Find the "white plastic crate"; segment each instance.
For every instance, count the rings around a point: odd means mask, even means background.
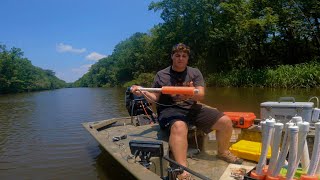
[[[274,102],[270,101],[268,102],[264,102],[260,104],[260,115],[263,120],[267,118],[272,117],[276,119],[276,121],[279,121],[283,123],[290,121],[293,116],[301,116],[304,121],[310,122],[311,120],[314,103],[312,102],[295,102],[295,99],[292,97],[281,97],[278,102]]]

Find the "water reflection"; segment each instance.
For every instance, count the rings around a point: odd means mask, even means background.
[[[30,100],[33,94],[28,95],[24,94],[20,94],[16,95],[0,96],[0,117],[1,121],[0,132],[0,154],[2,154],[0,161],[0,169],[11,169],[15,167],[11,166],[2,166],[2,162],[8,161],[9,157],[11,159],[19,156],[20,152],[19,148],[12,148],[17,147],[21,146],[22,141],[29,140],[33,138],[32,134],[31,134],[26,131],[20,131],[20,129],[31,129],[30,119],[32,119],[32,115],[35,107],[34,103]],[[8,152],[8,150],[9,149],[12,151]],[[25,154],[26,152],[22,152]]]
[[[125,115],[125,108],[118,102],[123,101],[123,97],[115,96],[119,90],[115,89],[89,88],[76,88],[74,89],[63,89],[52,91],[47,91],[32,93],[27,93],[12,95],[6,95],[0,96],[0,143],[0,179],[14,179],[18,178],[35,179],[46,179],[50,178],[57,179],[99,179],[97,173],[95,166],[95,159],[100,153],[97,142],[85,131],[81,124],[82,122],[93,121],[118,117]]]

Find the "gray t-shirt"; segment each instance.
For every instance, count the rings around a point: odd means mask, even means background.
[[[166,68],[162,70],[161,70],[156,74],[152,87],[156,88],[160,88],[163,86],[189,86],[190,82],[193,82],[193,86],[197,87],[198,86],[203,86],[204,88],[204,81],[203,77],[201,73],[197,68],[193,68],[188,66],[187,67],[184,72],[177,72],[172,69],[172,66],[170,66]],[[173,95],[161,94],[158,103],[157,108],[159,113],[160,112],[164,109],[168,107],[172,107],[171,105],[185,109],[190,109],[191,105],[195,103],[196,102],[190,99],[184,99],[178,94]]]

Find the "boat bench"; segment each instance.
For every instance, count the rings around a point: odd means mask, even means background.
[[[204,132],[198,129],[197,128],[195,125],[189,125],[188,128],[188,143],[189,149],[192,148],[197,150],[197,154],[198,153],[205,148],[203,148],[204,140],[205,136],[206,136]]]

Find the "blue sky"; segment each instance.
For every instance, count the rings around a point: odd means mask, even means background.
[[[155,25],[161,22],[160,12],[149,11],[148,6],[152,0],[49,0],[1,0],[0,7],[1,26],[0,27],[0,44],[6,45],[8,49],[12,47],[21,48],[24,53],[24,57],[28,58],[34,65],[46,69],[50,69],[56,72],[56,76],[68,82],[73,82],[87,72],[88,68],[100,58],[111,55],[116,44],[128,38],[133,34],[137,32],[148,32]]]

